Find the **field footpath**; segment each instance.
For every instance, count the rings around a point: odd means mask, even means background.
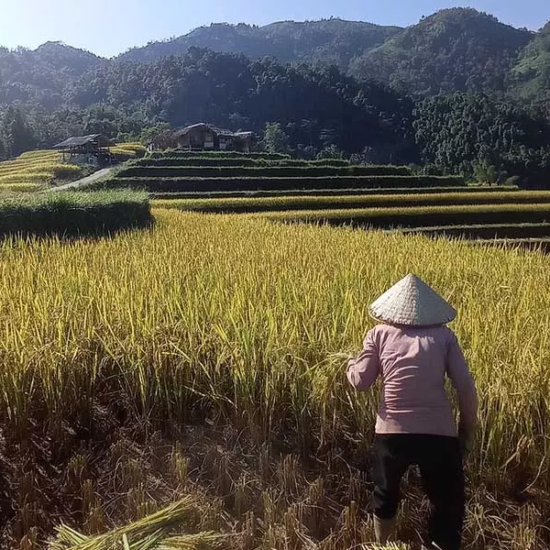
[[[79,189],[87,186],[95,182],[105,176],[109,174],[113,168],[104,168],[82,179],[58,186],[50,188],[45,191],[50,192],[54,192]]]

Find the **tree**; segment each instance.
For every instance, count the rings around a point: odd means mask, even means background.
[[[19,156],[23,152],[34,148],[35,144],[33,136],[21,111],[18,107],[9,106],[4,115],[4,119],[3,123],[5,130],[6,149],[9,157]]]
[[[158,122],[153,125],[143,129],[141,133],[140,140],[142,144],[146,145],[154,140],[158,136],[171,128],[169,123],[165,122]]]
[[[266,123],[263,140],[263,145],[266,151],[272,153],[288,153],[289,136],[284,131],[280,123]]]
[[[0,161],[5,160],[7,156],[7,153],[5,144],[2,136],[0,134]]]
[[[317,159],[332,159],[343,158],[343,153],[334,143],[323,148],[317,155]]]

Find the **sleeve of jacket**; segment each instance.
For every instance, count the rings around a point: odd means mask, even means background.
[[[375,328],[367,333],[364,342],[363,349],[359,355],[354,359],[350,359],[348,363],[347,376],[349,383],[355,388],[360,391],[368,390],[376,381],[380,373],[380,366],[379,355],[375,339]]]
[[[460,345],[455,334],[451,332],[451,338],[449,343],[447,361],[447,373],[457,394],[459,406],[460,418],[460,428],[461,432],[472,433],[475,429],[477,423],[478,397],[474,381]]]

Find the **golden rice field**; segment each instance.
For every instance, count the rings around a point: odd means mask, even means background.
[[[81,167],[74,165],[62,163],[62,155],[55,151],[30,151],[23,154],[15,159],[0,163],[0,193],[7,192],[36,191],[53,183],[55,179],[60,178],[76,177],[81,171]]]
[[[110,148],[110,151],[114,154],[126,156],[130,159],[145,155],[146,149],[141,143],[137,142],[130,142],[128,143],[119,143],[114,147]]]
[[[459,309],[454,326],[469,360],[481,396],[480,429],[468,466],[470,485],[466,535],[467,549],[547,549],[550,508],[550,441],[547,435],[550,407],[550,257],[540,254],[409,236],[305,225],[287,226],[263,219],[157,210],[157,226],[151,231],[127,233],[102,241],[4,241],[0,245],[0,415],[8,456],[21,482],[8,483],[15,509],[5,535],[14,547],[37,548],[60,517],[85,533],[100,532],[114,522],[136,520],[184,492],[191,492],[209,500],[203,516],[232,537],[226,548],[346,550],[372,541],[372,529],[367,516],[370,481],[357,465],[368,460],[378,392],[357,395],[346,386],[343,357],[359,348],[365,331],[374,324],[366,312],[370,302],[395,281],[412,271],[433,285]],[[425,507],[412,477],[400,519],[400,535],[408,542],[419,527]],[[48,455],[51,469],[35,464]]]

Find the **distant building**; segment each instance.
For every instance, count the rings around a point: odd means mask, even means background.
[[[204,123],[199,123],[177,130],[171,130],[164,132],[155,138],[148,146],[148,150],[163,149],[204,150],[219,150],[221,151],[230,150],[242,152],[250,152],[255,142],[255,134],[252,132],[239,132],[235,133],[228,130],[220,129],[212,125]]]
[[[111,140],[100,134],[93,134],[85,136],[72,137],[54,146],[53,149],[60,150],[63,154],[63,160],[75,163],[96,164],[102,166],[112,163],[113,157],[109,149],[115,145]]]

